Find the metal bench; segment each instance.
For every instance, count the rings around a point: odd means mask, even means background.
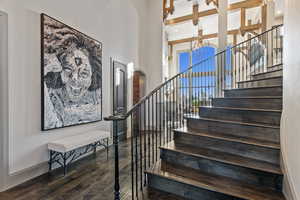
[[[106,149],[107,155],[108,160],[108,144],[110,136],[110,133],[106,131],[92,131],[79,135],[67,137],[48,143],[48,148],[50,152],[49,168],[49,172],[51,172],[53,167],[55,163],[62,167],[65,175],[66,175],[68,165],[75,161],[83,155],[93,151],[96,156],[96,151],[98,146],[102,146]]]

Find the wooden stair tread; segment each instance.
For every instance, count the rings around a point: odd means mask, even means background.
[[[282,85],[275,85],[271,86],[262,86],[256,87],[244,88],[240,88],[228,89],[224,89],[224,91],[229,91],[227,90],[233,91],[238,90],[242,90],[257,89],[261,89],[276,88],[280,88],[278,87],[282,88]]]
[[[279,64],[278,64],[267,66],[267,68],[272,68],[282,66],[284,65],[281,63]]]
[[[247,108],[231,107],[225,107],[209,106],[200,106],[200,108],[211,108],[220,109],[235,110],[250,111],[266,112],[277,112],[281,113],[282,111],[282,110],[266,109],[261,109]]]
[[[184,198],[177,196],[173,194],[168,193],[163,191],[151,188],[146,188],[148,189],[143,192],[139,193],[140,194],[138,199],[145,200],[185,200]]]
[[[254,169],[266,172],[282,175],[282,171],[279,165],[277,165],[270,163],[253,159],[240,156],[224,152],[213,150],[208,149],[176,144],[173,142],[171,142],[161,147],[161,149],[166,149],[174,151],[181,152],[198,157],[202,157],[203,158],[220,162],[247,168]]]
[[[276,149],[280,149],[280,144],[275,142],[262,140],[251,138],[241,137],[234,135],[225,134],[219,133],[205,133],[189,129],[187,127],[183,127],[183,128],[176,129],[175,131],[180,132],[187,134],[196,135],[218,139],[229,141],[236,142],[253,145],[270,148]]]
[[[184,115],[185,118],[194,119],[198,119],[202,120],[218,122],[227,123],[242,125],[249,126],[254,126],[258,127],[271,128],[278,129],[281,127],[277,126],[267,125],[254,123],[250,123],[235,121],[224,120],[208,118],[199,117],[198,115],[193,115],[188,114]]]
[[[258,73],[251,75],[254,76],[265,74],[276,72],[281,71],[283,71],[283,69],[276,69],[274,70],[263,72]]]
[[[244,81],[240,81],[236,83],[246,83],[250,82],[259,81],[273,79],[282,78],[282,76],[276,76],[272,77],[269,77],[257,79],[250,80]]]
[[[148,174],[152,174],[158,176],[178,182],[212,191],[221,193],[235,197],[241,198],[249,200],[283,200],[285,199],[282,193],[274,191],[270,189],[244,183],[228,178],[209,174],[199,173],[194,174],[195,179],[191,179],[168,172],[162,170],[161,165],[161,161],[158,161],[152,168],[151,170],[147,171]]]
[[[216,99],[282,99],[282,96],[259,96],[255,97],[225,97],[213,98]]]

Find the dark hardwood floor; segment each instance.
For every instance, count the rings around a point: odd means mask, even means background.
[[[108,161],[106,158],[106,151],[101,151],[97,152],[97,159],[92,155],[82,159],[73,164],[70,168],[67,175],[64,177],[61,170],[53,171],[51,175],[45,174],[22,184],[7,191],[0,193],[0,200],[113,200],[114,174],[114,165],[113,150],[111,146]],[[131,169],[130,146],[130,142],[122,142],[120,148],[120,169],[121,195],[121,199],[127,200],[131,199],[131,177],[130,173]],[[167,199],[177,200],[177,198],[168,194],[152,192],[150,196],[148,193],[146,188],[142,199],[150,199],[156,199],[169,200]]]

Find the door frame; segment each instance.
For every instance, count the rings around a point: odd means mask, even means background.
[[[113,59],[111,56],[110,59],[110,67],[111,81],[110,85],[112,89],[111,92],[111,113],[113,113],[114,115],[115,102],[114,98],[115,90],[114,84],[115,80],[114,68],[114,64],[117,63],[125,66],[126,72],[126,79],[125,87],[127,92],[125,94],[125,104],[124,104],[126,109],[125,110],[127,113],[128,109],[128,84],[129,86],[128,73],[127,64],[123,64],[126,63],[118,60],[119,59]],[[120,139],[122,140],[127,138],[127,133],[128,125],[129,124],[125,123],[125,133],[123,138],[121,135]],[[113,130],[113,126],[111,126],[111,130]]]

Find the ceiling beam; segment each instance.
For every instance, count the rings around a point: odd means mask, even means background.
[[[228,9],[231,10],[235,10],[243,8],[245,8],[245,9],[257,7],[262,5],[264,1],[262,0],[247,0],[243,1],[235,3],[229,5]]]
[[[245,1],[234,3],[229,5],[228,10],[230,11],[239,9],[243,8],[248,9],[246,8],[251,8],[260,6],[263,4],[263,0],[245,0]],[[165,21],[165,25],[172,25],[180,23],[191,20],[193,20],[193,14],[189,15],[183,16],[180,17],[168,20]],[[217,14],[218,13],[217,9],[209,9],[211,10],[202,11],[198,13],[198,16],[199,18]]]
[[[168,44],[171,45],[175,45],[177,44],[190,42],[200,39],[197,37],[189,37],[191,38],[186,38],[177,40],[169,41]],[[260,29],[262,26],[262,24],[252,24],[254,25],[249,25],[244,27],[244,30],[247,31],[251,31]],[[218,37],[218,34],[216,33],[212,33],[214,34],[207,34],[202,36],[202,40],[216,38]],[[228,35],[238,35],[240,33],[240,29],[233,29],[235,30],[230,30],[228,31]]]
[[[193,14],[189,15],[188,15],[172,19],[168,20],[165,21],[165,25],[171,25],[187,21],[192,20],[193,20]],[[211,9],[209,10],[203,11],[198,13],[198,16],[199,18],[207,16],[216,14],[218,13],[217,9]]]

